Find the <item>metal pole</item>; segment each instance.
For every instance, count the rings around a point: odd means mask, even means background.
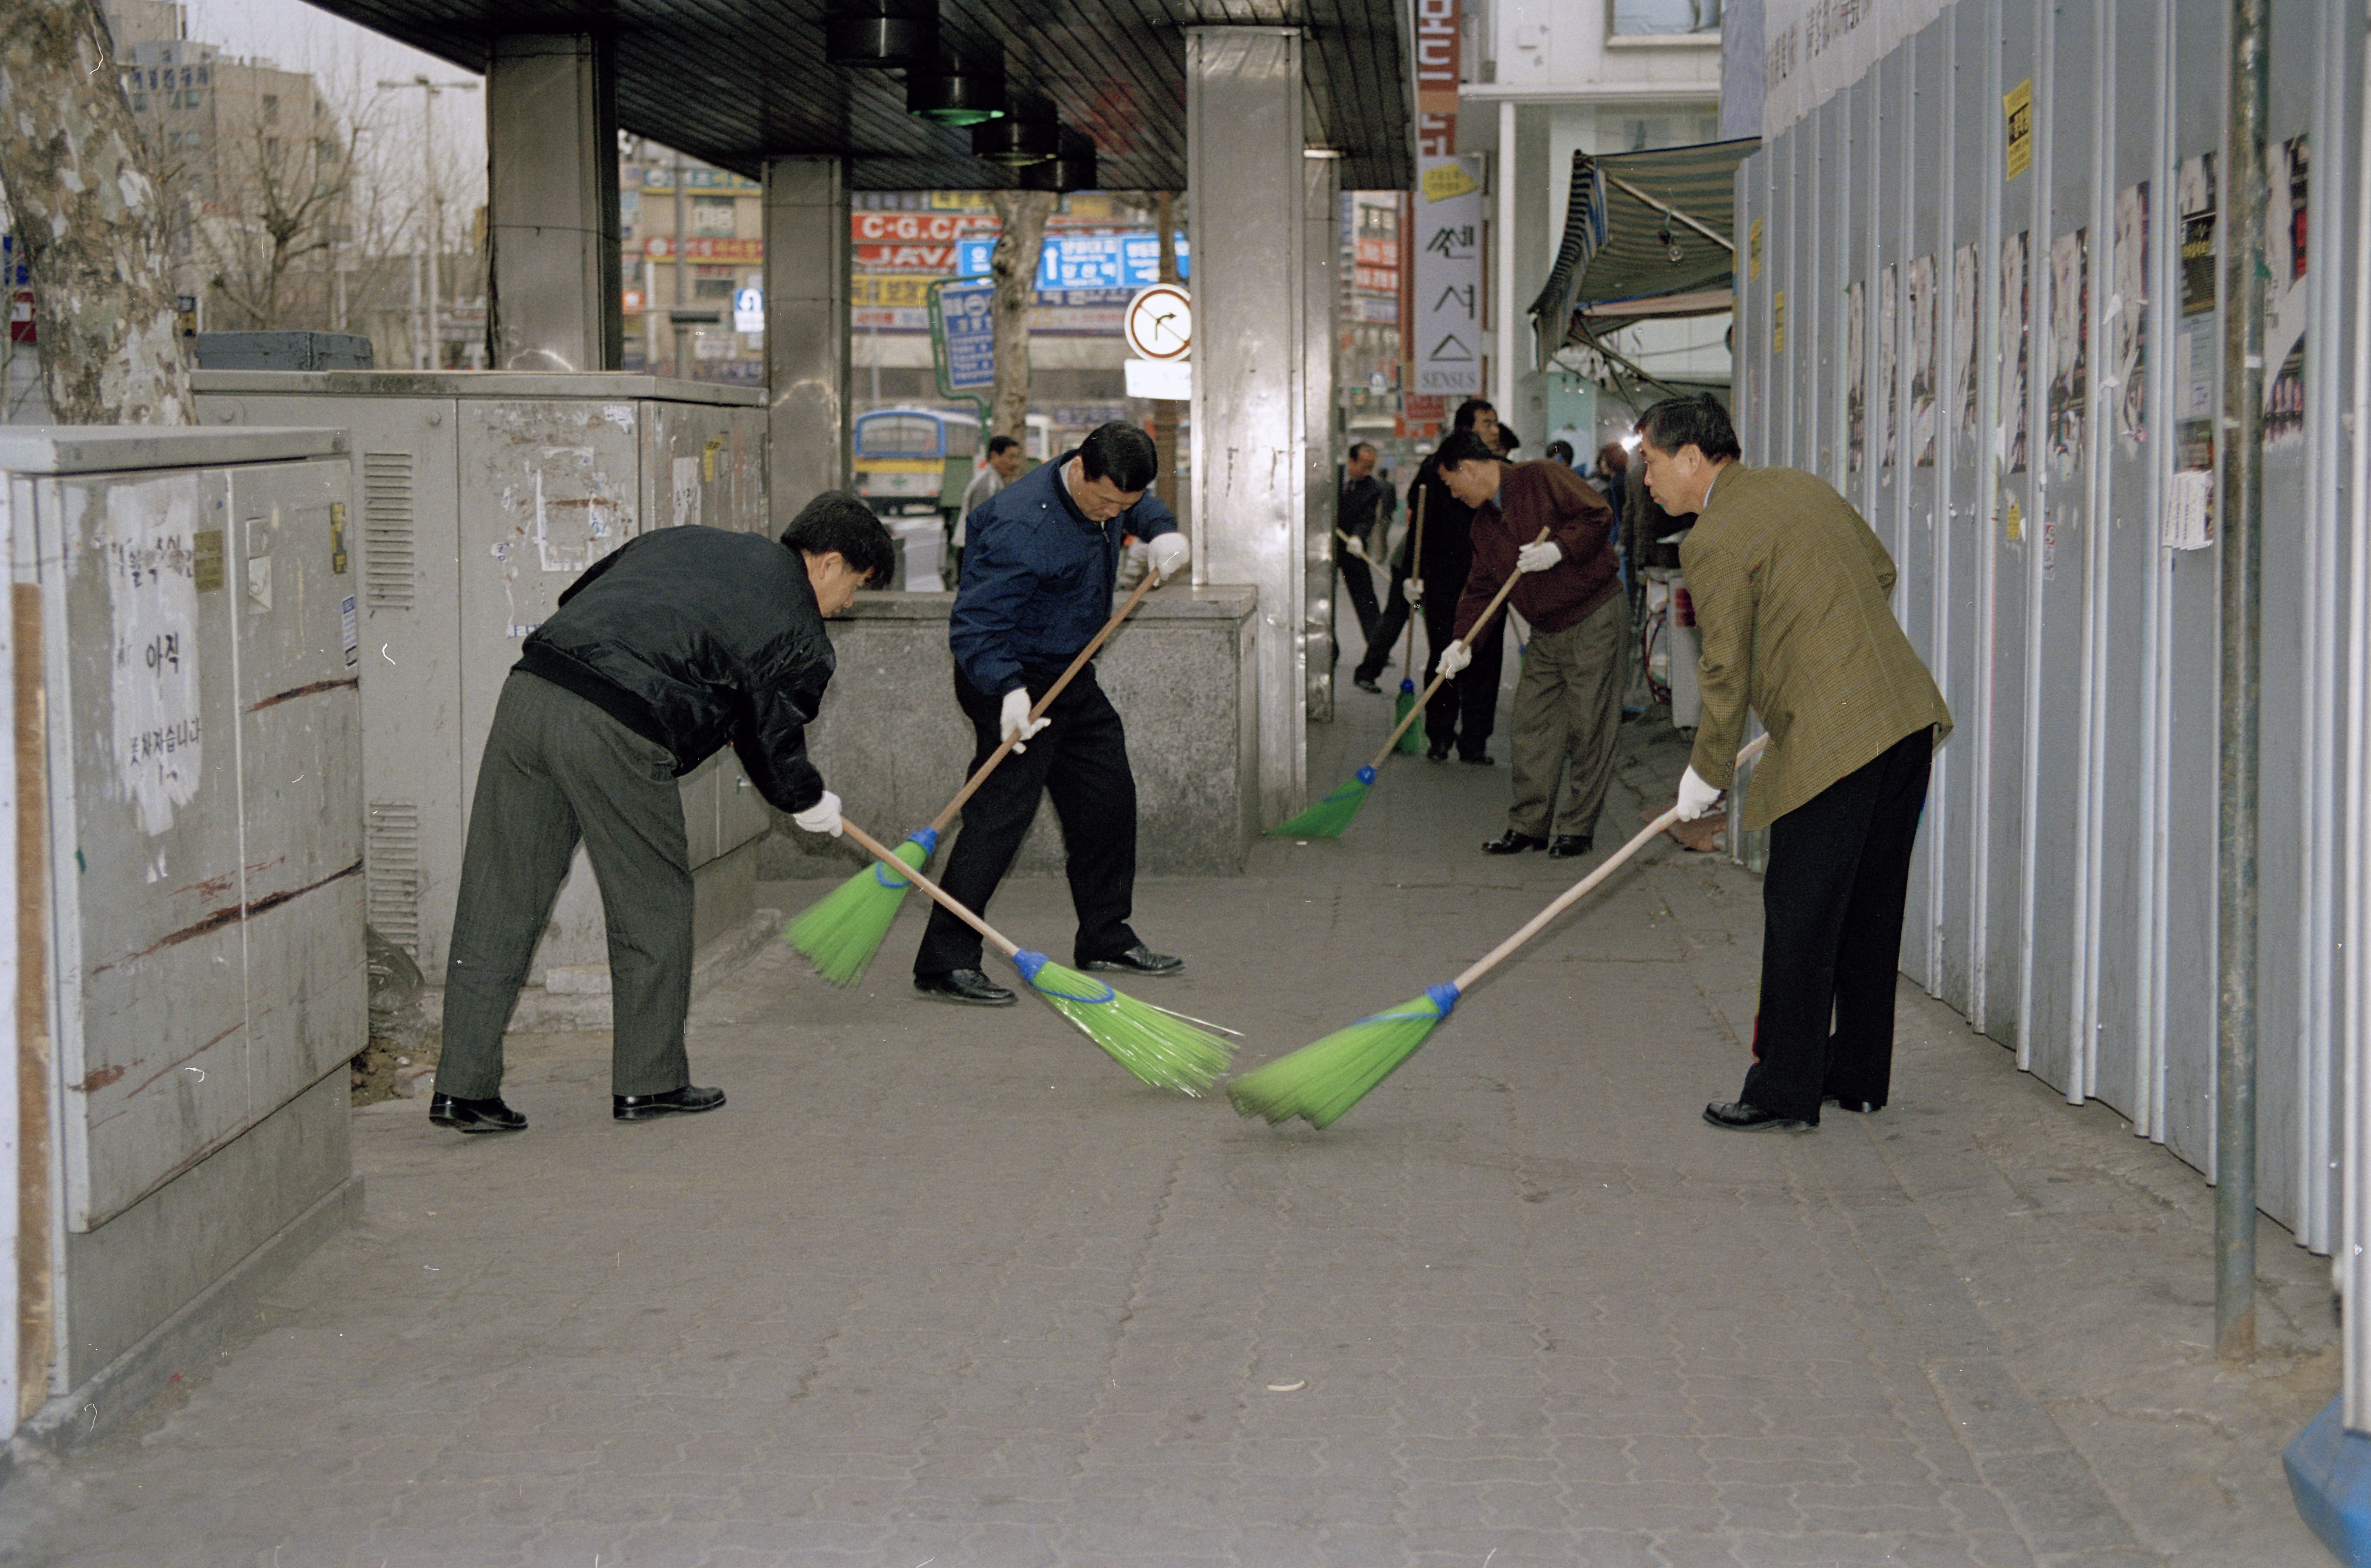
[[[2226,1362],[2250,1361],[2255,1353],[2256,1116],[2260,638],[2266,119],[2268,90],[2268,0],[2233,0],[2224,218],[2224,384],[2220,510],[2222,533],[2218,895],[2218,1000],[2215,1235],[2216,1355]]]
[[[427,268],[427,291],[429,369],[442,370],[441,320],[442,197],[436,162],[434,138],[434,104],[439,89],[422,77],[425,124],[424,146],[427,176],[429,213],[429,259]]]
[[[673,170],[674,279],[671,308],[677,312],[691,308],[690,291],[687,285],[688,269],[687,197],[685,189],[686,168],[684,157],[679,152],[674,154]],[[687,330],[678,323],[675,335],[673,375],[688,380],[692,372],[686,363]]]

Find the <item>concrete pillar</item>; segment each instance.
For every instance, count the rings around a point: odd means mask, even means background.
[[[778,533],[816,492],[849,485],[850,329],[850,210],[844,162],[834,156],[769,158],[764,167],[764,258],[767,374],[769,402],[768,491],[774,533]]]
[[[1510,422],[1520,417],[1516,403],[1516,369],[1528,352],[1526,323],[1516,300],[1519,216],[1524,203],[1520,180],[1525,173],[1519,153],[1518,106],[1511,98],[1499,104],[1498,138],[1491,202],[1490,249],[1494,276],[1489,383],[1486,394],[1501,419]],[[1527,459],[1543,455],[1537,430],[1517,426],[1528,447],[1519,455]]]
[[[1259,824],[1265,829],[1300,810],[1306,789],[1306,567],[1305,309],[1302,288],[1278,282],[1303,278],[1305,180],[1301,40],[1296,29],[1186,28],[1187,122],[1195,329],[1191,458],[1195,582],[1253,586],[1257,594],[1254,642]]]
[[[614,370],[621,363],[623,336],[614,47],[609,40],[587,34],[497,36],[492,42],[485,83],[489,153],[490,352],[496,369],[567,372]]]
[[[1312,721],[1331,722],[1335,711],[1333,648],[1337,617],[1333,548],[1338,504],[1336,421],[1334,375],[1340,294],[1339,254],[1338,151],[1309,148],[1304,154],[1302,306],[1303,318],[1302,403],[1306,456],[1304,554],[1307,582],[1304,623],[1306,716]]]

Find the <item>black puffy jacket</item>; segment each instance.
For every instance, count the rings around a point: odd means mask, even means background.
[[[690,771],[730,741],[760,794],[779,809],[795,813],[815,804],[825,791],[820,775],[805,755],[804,727],[813,721],[835,667],[834,654],[800,554],[763,536],[690,525],[647,532],[596,563],[561,597],[556,613],[527,638],[517,668],[576,693],[676,755],[678,775]]]

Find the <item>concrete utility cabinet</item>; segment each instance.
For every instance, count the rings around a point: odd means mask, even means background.
[[[28,1369],[25,1409],[47,1401],[76,1435],[124,1409],[250,1281],[345,1220],[360,1199],[348,1145],[346,1063],[367,1041],[357,584],[345,436],[333,431],[125,429],[23,429],[0,434],[0,476],[12,540],[21,794],[28,823],[46,822],[46,859],[47,922],[29,886],[26,924],[41,933],[20,983],[46,1000],[47,1030],[19,1042],[21,1104],[48,1124],[26,1128],[27,1147],[51,1150],[20,1212],[49,1217],[21,1246]]]
[[[766,411],[757,390],[618,374],[200,372],[194,378],[201,417],[211,424],[320,424],[353,432],[368,829],[368,917],[380,934],[415,957],[431,986],[441,986],[471,794],[495,699],[522,643],[585,568],[648,528],[698,525],[755,531],[767,527],[762,461]],[[771,829],[771,816],[729,748],[682,780],[703,964],[763,940],[754,902],[757,842]],[[607,941],[599,894],[581,849],[532,969],[515,1028],[605,1026],[608,1021]]]

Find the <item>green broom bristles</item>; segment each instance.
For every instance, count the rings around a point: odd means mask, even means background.
[[[1416,687],[1412,678],[1404,677],[1394,705],[1394,725],[1405,720],[1417,703]],[[1401,735],[1396,746],[1399,752],[1409,755],[1421,754],[1427,746],[1422,723],[1411,724]]]
[[[1354,778],[1305,812],[1268,831],[1270,836],[1301,837],[1338,837],[1357,815],[1376,778],[1375,769],[1371,766],[1360,767]]]
[[[1414,1054],[1454,1006],[1460,994],[1455,985],[1444,982],[1402,1006],[1360,1020],[1236,1079],[1230,1085],[1230,1097],[1240,1114],[1262,1116],[1272,1124],[1298,1115],[1321,1130],[1338,1119]]]
[[[883,942],[912,883],[876,861],[865,867],[802,915],[784,933],[784,940],[814,963],[818,974],[832,985],[845,986],[860,978]],[[917,871],[926,864],[936,845],[936,831],[926,826],[898,845],[893,852],[900,860]]]
[[[1086,974],[1051,962],[1043,954],[1024,950],[1013,955],[1013,962],[1029,986],[1060,1014],[1074,1023],[1121,1066],[1148,1086],[1174,1090],[1197,1098],[1223,1074],[1231,1063],[1232,1044],[1191,1023],[1131,998]]]

